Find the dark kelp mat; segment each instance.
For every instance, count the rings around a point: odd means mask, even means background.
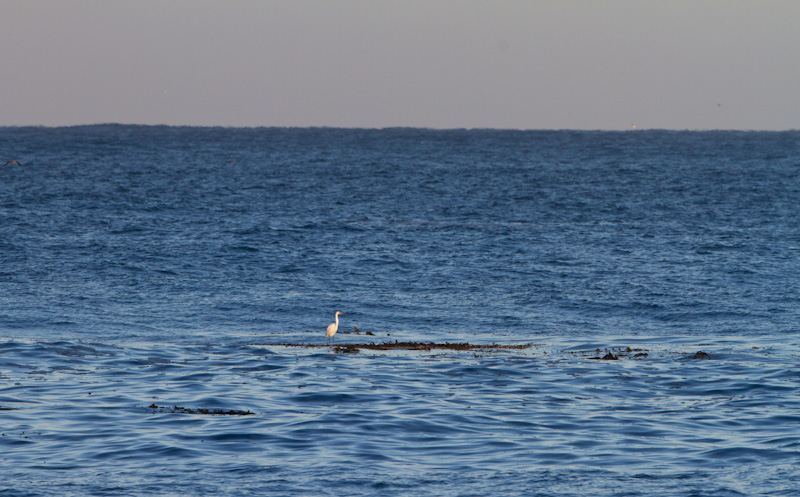
[[[331,345],[325,344],[292,343],[250,344],[256,346],[299,348],[328,348],[337,353],[357,353],[361,350],[386,351],[431,351],[435,350],[448,351],[484,351],[521,350],[536,347],[534,343],[522,344],[487,344],[418,342],[412,341],[400,342],[391,342]],[[644,349],[633,349],[629,347],[624,348],[600,349],[567,352],[573,355],[592,360],[618,360],[622,358],[643,359],[648,358],[650,350]],[[711,355],[701,350],[693,354],[679,353],[692,359],[706,360],[711,359]]]
[[[147,407],[155,412],[179,413],[184,414],[217,415],[238,416],[252,415],[256,413],[249,411],[215,409],[193,408],[188,408],[176,406],[169,407],[167,406],[159,406],[154,403]]]
[[[419,351],[442,350],[464,351],[479,350],[518,350],[533,347],[533,344],[510,345],[496,344],[487,344],[479,345],[467,343],[453,343],[415,342],[411,341],[405,342],[396,342],[391,342],[333,345],[333,350],[341,353],[356,352],[360,349],[381,351],[398,350],[410,350]],[[332,346],[326,344],[274,343],[276,344],[260,344],[258,345],[270,346],[312,348],[328,348]]]

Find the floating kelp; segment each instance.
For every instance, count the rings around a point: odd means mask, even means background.
[[[593,351],[596,355],[590,356],[593,353],[587,350],[569,351],[570,355],[578,355],[586,358],[590,360],[603,360],[607,361],[618,360],[625,358],[642,359],[648,357],[649,353],[648,349],[633,349],[629,347],[623,348],[602,349],[602,351],[598,348]]]
[[[491,344],[486,344],[482,345],[466,343],[451,343],[447,342],[443,343],[425,342],[396,342],[373,343],[360,345],[356,347],[372,350],[420,350],[427,351],[436,349],[445,350],[467,351],[472,350],[493,350],[526,349],[532,347],[532,344],[513,345]]]
[[[473,344],[466,342],[430,342],[408,341],[401,342],[396,340],[392,342],[377,342],[329,345],[324,343],[253,343],[248,345],[256,346],[316,349],[328,349],[337,354],[357,354],[363,351],[408,351],[412,352],[449,351],[462,351],[475,353],[477,357],[481,357],[480,352],[495,352],[530,349],[535,347],[540,348],[545,346],[538,344],[531,343],[521,344]],[[713,358],[709,353],[702,351],[691,353],[676,351],[651,352],[648,348],[616,347],[560,350],[561,353],[590,360],[605,361],[632,360],[642,360],[674,354],[694,360],[708,360]],[[542,350],[543,355],[552,356],[553,351]]]
[[[176,406],[171,407],[165,406],[159,406],[153,403],[147,408],[161,412],[165,412],[187,414],[212,415],[216,415],[243,416],[256,414],[248,410],[248,411],[235,410],[209,409],[198,408],[196,409]]]
[[[605,356],[601,357],[591,357],[588,359],[593,360],[618,360],[618,357],[610,352],[608,352]]]
[[[360,349],[381,351],[398,350],[428,351],[433,350],[447,350],[460,351],[483,350],[517,350],[531,348],[533,344],[510,345],[496,344],[483,344],[455,343],[413,342],[415,341],[401,342],[396,341],[394,342],[351,344],[333,346],[334,351],[342,353],[357,353]],[[278,343],[276,344],[261,344],[263,345],[289,347],[314,348],[328,348],[327,344],[306,344],[284,343]]]

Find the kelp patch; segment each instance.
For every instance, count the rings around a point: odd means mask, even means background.
[[[204,415],[236,416],[255,415],[255,413],[250,411],[214,409],[194,408],[188,408],[176,406],[169,407],[167,406],[159,406],[154,403],[147,407],[155,412],[161,412],[187,414]]]
[[[533,344],[518,344],[514,345],[494,344],[485,344],[453,343],[447,342],[441,343],[408,341],[404,342],[395,341],[395,342],[369,343],[338,345],[333,347],[334,351],[340,353],[357,353],[360,349],[367,350],[383,351],[398,350],[425,351],[438,350],[466,351],[479,350],[516,350],[527,349],[534,346]],[[313,348],[326,348],[330,346],[323,344],[312,344],[280,343],[278,344],[262,344],[265,345],[288,347]]]

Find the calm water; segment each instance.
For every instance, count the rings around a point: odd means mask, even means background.
[[[0,495],[453,495],[800,495],[800,132],[596,132],[178,128],[110,125],[66,128],[0,128],[0,161],[20,160],[0,169]],[[325,345],[324,328],[343,310],[337,344],[406,340],[532,345],[520,350],[336,353]],[[610,351],[620,356],[614,361],[593,360]],[[205,414],[218,409],[235,415]]]

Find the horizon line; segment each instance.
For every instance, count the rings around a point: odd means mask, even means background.
[[[385,126],[379,127],[353,126],[309,125],[219,125],[197,124],[155,124],[108,122],[54,125],[42,124],[0,124],[0,128],[48,128],[48,129],[111,126],[182,128],[266,129],[316,129],[373,131],[392,130],[461,131],[509,131],[528,132],[532,131],[587,132],[632,132],[651,131],[684,132],[792,132],[800,131],[800,128],[774,129],[742,128],[676,128],[642,127],[638,125],[632,125],[627,128],[524,128],[502,127],[444,127],[422,126]]]

